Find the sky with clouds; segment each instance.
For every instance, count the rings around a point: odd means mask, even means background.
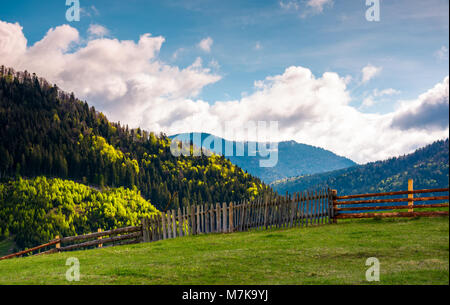
[[[238,128],[249,121],[279,121],[279,132],[274,140],[292,140],[326,148],[361,163],[404,154],[436,140],[448,137],[449,128],[448,60],[449,0],[381,0],[381,22],[368,22],[365,18],[367,8],[364,0],[269,0],[265,1],[237,0],[177,0],[149,1],[81,0],[81,21],[69,23],[65,18],[67,7],[64,0],[38,1],[3,1],[0,5],[0,64],[36,73],[93,105],[112,120],[153,131],[170,134],[193,131],[212,132],[222,137],[225,121]]]

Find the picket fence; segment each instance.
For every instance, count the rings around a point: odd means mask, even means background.
[[[275,198],[270,200],[260,199],[253,201],[245,201],[237,204],[233,203],[227,203],[212,205],[199,205],[170,211],[142,219],[143,242],[147,242],[192,235],[215,233],[227,233],[247,231],[251,229],[260,230],[272,228],[283,228],[331,223],[333,217],[332,200],[332,191],[328,189],[312,192],[297,193],[291,196]]]

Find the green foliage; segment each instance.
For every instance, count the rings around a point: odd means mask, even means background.
[[[57,179],[48,179],[44,177],[38,177],[30,180],[19,179],[0,184],[0,232],[8,232],[15,237],[15,241],[20,248],[35,246],[50,241],[55,235],[68,236],[93,232],[100,228],[107,230],[115,228],[139,224],[142,217],[159,213],[151,203],[142,198],[137,188],[127,189],[122,187],[100,191],[72,181]]]
[[[449,139],[443,141],[439,141],[420,149],[413,153],[405,156],[371,163],[346,169],[320,174],[313,175],[282,180],[271,184],[278,192],[283,193],[287,191],[294,192],[311,189],[328,187],[338,190],[339,193],[348,195],[353,194],[398,191],[407,189],[409,179],[414,179],[414,189],[446,188],[449,184]]]

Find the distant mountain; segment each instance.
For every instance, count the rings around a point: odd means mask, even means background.
[[[274,182],[270,185],[277,191],[283,193],[287,191],[291,193],[306,190],[327,187],[338,190],[339,194],[352,194],[393,191],[403,190],[407,189],[408,179],[414,179],[414,189],[444,188],[449,186],[449,140],[438,141],[418,150],[411,154],[383,161],[379,161],[349,168],[320,174],[292,178]]]
[[[249,146],[258,147],[256,142],[239,142],[229,141],[219,137],[205,133],[186,133],[170,136],[172,139],[176,137],[180,140],[188,143],[192,141],[194,145],[200,147],[204,140],[210,136],[222,143],[221,147],[214,147],[214,143],[205,147],[215,153],[225,155],[225,146],[230,144],[233,148],[233,156],[226,156],[232,163],[242,168],[252,175],[258,177],[267,184],[279,179],[296,176],[320,173],[350,167],[358,164],[344,157],[339,156],[327,150],[321,148],[290,141],[278,143],[278,164],[274,167],[261,167],[259,162],[270,157],[261,157],[258,152],[256,156],[249,156]],[[244,156],[236,156],[236,145],[244,144]]]

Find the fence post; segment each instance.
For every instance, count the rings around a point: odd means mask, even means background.
[[[145,243],[150,241],[149,238],[148,223],[148,219],[147,217],[143,217],[141,221],[142,226],[143,242]]]
[[[331,207],[331,215],[334,224],[337,224],[337,218],[336,220],[335,209],[334,211],[337,195],[337,190],[331,190],[332,194]]]
[[[100,233],[102,232],[102,229],[100,228],[99,227],[97,232]],[[98,247],[98,248],[102,248],[103,244],[99,244]],[[101,240],[102,238],[102,236],[100,236],[99,235],[98,240]]]
[[[414,190],[413,183],[413,179],[409,179],[408,182],[408,191],[412,191]],[[409,206],[408,212],[414,212],[414,207],[413,209],[414,204],[414,200],[413,202],[412,200],[408,202],[408,206]],[[408,199],[413,199],[414,195],[412,194],[408,194]]]
[[[57,243],[55,246],[56,249],[60,249],[61,245],[60,243]],[[57,235],[55,237],[56,240],[60,239],[60,237],[61,236]]]
[[[233,212],[233,202],[230,202],[229,209],[229,231],[231,234],[234,230]]]

